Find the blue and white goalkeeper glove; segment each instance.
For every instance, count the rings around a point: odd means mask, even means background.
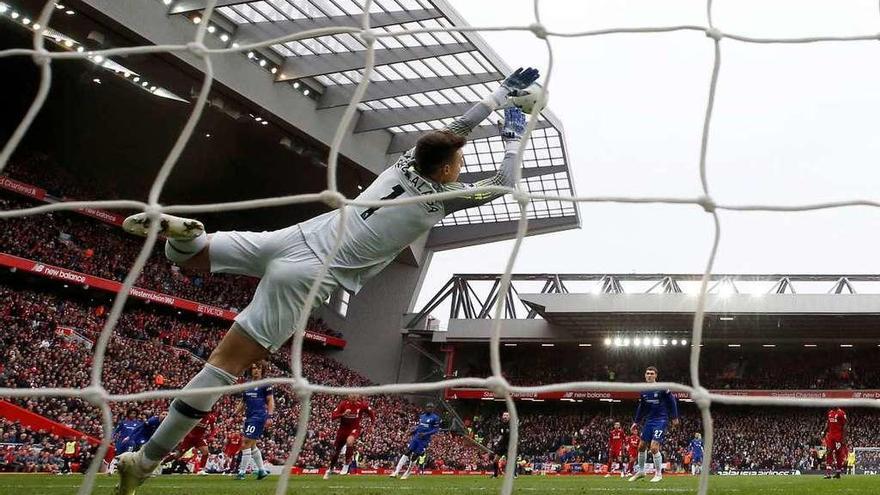
[[[501,129],[501,135],[503,140],[508,141],[517,141],[521,139],[526,127],[526,118],[524,113],[518,108],[514,107],[504,108],[504,115],[505,119]]]

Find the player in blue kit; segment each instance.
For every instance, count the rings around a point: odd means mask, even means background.
[[[638,406],[634,418],[633,427],[637,427],[644,420],[639,446],[638,461],[636,471],[628,480],[635,481],[645,477],[645,465],[647,458],[647,450],[650,445],[655,471],[654,477],[649,481],[654,482],[662,481],[662,455],[660,451],[670,418],[672,425],[678,425],[679,421],[678,416],[677,401],[670,391],[653,390],[641,392]],[[645,370],[645,379],[648,384],[655,383],[658,377],[658,371],[656,367],[650,366]]]
[[[236,479],[241,480],[245,479],[247,469],[252,461],[255,466],[257,479],[261,480],[268,476],[269,472],[263,469],[263,461],[261,452],[255,444],[261,437],[265,427],[270,427],[275,408],[273,393],[271,387],[264,386],[247,389],[242,395],[242,401],[236,409],[236,415],[243,408],[245,412],[245,420],[243,428],[243,438],[239,468]],[[251,367],[251,379],[255,381],[263,377],[262,369],[258,364]]]
[[[151,416],[143,423],[139,431],[137,431],[135,436],[137,444],[136,450],[148,441],[164,419],[168,415],[167,411],[163,411],[159,416]]]
[[[407,464],[406,470],[400,479],[408,479],[412,468],[418,458],[424,454],[432,438],[440,429],[442,421],[440,417],[435,411],[435,404],[429,403],[425,406],[425,410],[420,414],[418,423],[412,432],[412,437],[407,449],[407,453],[402,455],[394,471],[390,476],[393,478],[398,476],[404,465]]]
[[[703,455],[703,442],[701,433],[697,432],[694,436],[689,445],[688,450],[691,456],[691,472],[693,476],[700,474],[702,469]]]
[[[137,410],[133,409],[128,409],[126,416],[117,426],[114,430],[113,435],[114,447],[117,455],[127,452],[132,452],[138,449],[140,446],[138,439],[144,423],[138,416]]]

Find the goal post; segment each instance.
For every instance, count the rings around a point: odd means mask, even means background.
[[[880,447],[857,447],[853,449],[855,456],[854,474],[862,474],[875,475],[880,474]],[[848,471],[851,469],[847,466]]]

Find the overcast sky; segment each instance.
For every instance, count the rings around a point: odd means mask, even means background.
[[[717,202],[786,204],[852,199],[879,199],[880,169],[880,42],[827,43],[807,45],[753,45],[725,39],[722,43],[722,65],[708,158],[709,189]],[[712,61],[712,41],[699,32],[667,34],[638,34],[552,40],[556,63],[550,87],[550,107],[564,124],[576,191],[580,195],[696,196],[701,193],[698,171],[700,137]],[[527,238],[517,260],[515,272],[702,272],[712,239],[712,218],[696,206],[641,206],[581,204],[582,229]],[[721,213],[722,239],[715,271],[741,273],[880,273],[879,208],[849,208],[810,213]],[[772,37],[880,33],[880,10],[877,0],[716,0],[714,20],[718,28],[731,33]],[[541,9],[547,29],[568,32],[615,27],[705,24],[705,0],[543,0]],[[513,242],[508,241],[435,254],[420,300],[431,297],[453,273],[502,273]],[[528,25],[533,20],[531,0],[449,0],[472,26]],[[527,32],[482,34],[511,67],[534,65],[547,72],[546,46]]]

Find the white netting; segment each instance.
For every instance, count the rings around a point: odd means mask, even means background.
[[[857,447],[852,450],[855,456],[855,467],[853,474],[875,474],[880,473],[880,447]]]
[[[707,285],[719,245],[721,226],[716,210],[796,212],[852,206],[880,206],[877,201],[859,200],[788,206],[716,204],[710,195],[705,163],[715,94],[721,65],[721,43],[725,38],[748,43],[803,43],[878,40],[878,34],[798,38],[758,38],[725,33],[715,27],[712,17],[712,0],[707,0],[707,25],[625,28],[566,33],[549,31],[541,22],[540,0],[533,0],[534,23],[527,26],[483,27],[427,27],[415,29],[380,31],[370,29],[371,0],[365,0],[362,28],[332,27],[301,32],[253,44],[211,50],[203,43],[217,0],[208,0],[193,41],[184,45],[153,45],[86,52],[50,52],[44,48],[44,34],[56,9],[53,1],[46,3],[34,25],[34,49],[13,49],[0,51],[0,57],[31,56],[40,70],[40,84],[33,103],[0,154],[1,172],[45,102],[51,84],[51,61],[101,56],[189,51],[204,63],[204,80],[193,110],[152,185],[147,202],[125,200],[66,202],[0,213],[0,219],[87,207],[110,209],[141,209],[156,218],[163,212],[181,214],[228,211],[320,201],[340,210],[343,221],[349,206],[383,207],[451,198],[461,194],[457,191],[404,199],[369,201],[350,200],[336,190],[336,177],[339,149],[367,88],[375,63],[375,39],[438,32],[528,31],[545,41],[550,62],[543,86],[550,87],[553,64],[553,52],[549,37],[584,37],[628,33],[704,32],[714,45],[714,58],[701,141],[699,172],[704,196],[698,197],[600,197],[527,194],[518,188],[490,187],[480,190],[512,194],[520,209],[517,236],[498,291],[508,291],[512,268],[528,226],[526,209],[533,198],[570,202],[657,203],[699,206],[713,217],[714,238],[702,280],[692,329],[690,365],[691,384],[659,383],[649,386],[644,383],[574,382],[531,387],[512,386],[503,378],[499,352],[504,298],[497,298],[490,347],[491,377],[456,379],[437,382],[358,387],[331,387],[308,383],[302,373],[301,358],[304,330],[321,280],[327,276],[327,263],[311,288],[307,304],[297,324],[291,351],[292,377],[267,379],[231,386],[186,391],[170,390],[111,395],[103,388],[101,380],[105,352],[131,288],[156,243],[159,222],[153,221],[145,242],[113,304],[112,309],[96,343],[89,388],[0,389],[0,396],[79,397],[101,408],[104,436],[95,458],[100,461],[107,452],[113,427],[109,403],[236,392],[258,385],[269,384],[289,386],[303,402],[294,444],[275,492],[285,494],[291,468],[302,448],[310,412],[310,397],[316,393],[340,395],[355,393],[370,395],[438,391],[448,387],[486,387],[505,397],[512,420],[507,458],[516,459],[519,420],[511,393],[538,393],[559,391],[667,389],[689,393],[701,412],[705,437],[705,465],[712,465],[713,429],[710,407],[713,402],[743,405],[880,407],[880,401],[869,399],[808,399],[773,397],[747,397],[712,394],[699,384],[699,363]],[[163,187],[203,112],[213,80],[212,56],[253,50],[287,42],[342,33],[360,37],[366,47],[364,73],[336,131],[329,153],[327,189],[319,194],[306,194],[226,203],[162,206],[159,201]],[[521,179],[522,154],[538,119],[532,116],[521,141],[515,168],[516,183]],[[91,493],[100,462],[93,462],[78,493]],[[501,492],[511,494],[514,470],[506,470]],[[710,472],[708,468],[700,475],[699,494],[706,494]],[[334,256],[343,232],[341,220]]]

